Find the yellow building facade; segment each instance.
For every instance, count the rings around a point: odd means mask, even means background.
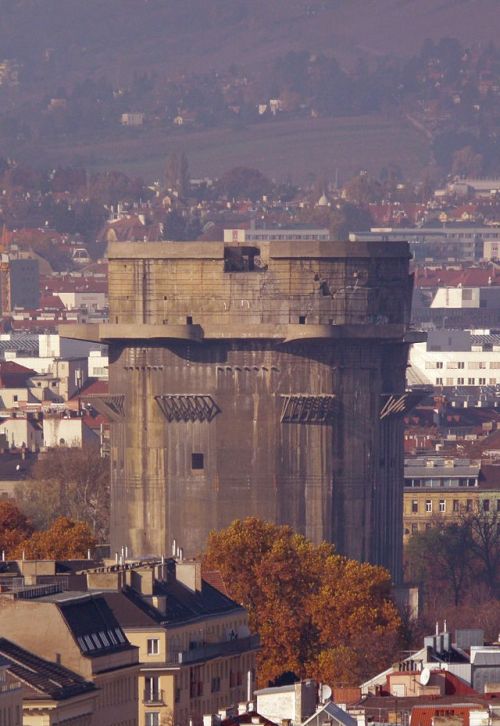
[[[11,726],[19,726],[23,723],[22,718],[22,691],[20,682],[11,675],[8,670],[9,663],[0,654],[0,724],[4,725],[11,724]]]
[[[404,497],[403,519],[404,523],[404,539],[406,543],[411,535],[429,528],[437,518],[444,521],[454,521],[465,513],[480,510],[491,512],[498,512],[500,517],[500,489],[488,490],[477,488],[461,489],[457,487],[437,490],[429,489],[417,489],[405,490]]]
[[[147,565],[119,573],[105,570],[88,575],[93,587],[110,587],[113,580],[118,587],[104,595],[109,606],[131,643],[139,648],[140,671],[138,687],[139,701],[138,724],[142,726],[201,726],[204,715],[246,700],[253,684],[259,639],[249,632],[247,611],[201,578],[201,563],[193,561],[169,562],[159,565]]]

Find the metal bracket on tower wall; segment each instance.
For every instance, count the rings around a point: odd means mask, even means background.
[[[168,422],[181,421],[192,422],[199,421],[211,422],[220,411],[220,410],[210,394],[162,394],[154,397]]]
[[[121,422],[124,418],[124,408],[125,394],[90,394],[82,397],[82,399],[85,403],[90,405],[94,408],[101,414],[107,417],[112,421],[117,422]]]
[[[281,396],[284,400],[281,415],[281,423],[327,423],[331,422],[334,412],[335,394],[321,394],[317,395],[305,394],[289,394]]]

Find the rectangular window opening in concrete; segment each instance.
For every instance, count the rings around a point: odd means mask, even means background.
[[[192,453],[191,458],[191,466],[192,470],[203,470],[204,468],[204,454],[202,453]]]

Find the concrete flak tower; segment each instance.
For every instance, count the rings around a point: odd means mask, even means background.
[[[109,343],[110,394],[91,401],[111,418],[111,551],[127,546],[133,556],[168,553],[175,538],[188,556],[201,553],[209,532],[249,515],[289,524],[315,542],[332,541],[341,554],[388,567],[397,583],[401,578],[403,455],[402,419],[412,402],[404,387],[408,346],[422,336],[409,330],[412,286],[406,242],[277,242],[252,246],[218,242],[112,243],[109,248],[109,323],[96,326],[66,326],[63,334]]]

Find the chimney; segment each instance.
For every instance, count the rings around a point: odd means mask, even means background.
[[[176,562],[175,571],[176,580],[193,592],[201,592],[202,587],[201,566],[201,562],[193,560],[184,560],[181,562]]]
[[[151,567],[142,567],[137,569],[127,570],[126,574],[127,580],[127,584],[140,594],[147,596],[152,596],[154,587],[154,569]]]
[[[253,676],[252,671],[250,668],[247,673],[247,701],[251,701],[253,697]]]

